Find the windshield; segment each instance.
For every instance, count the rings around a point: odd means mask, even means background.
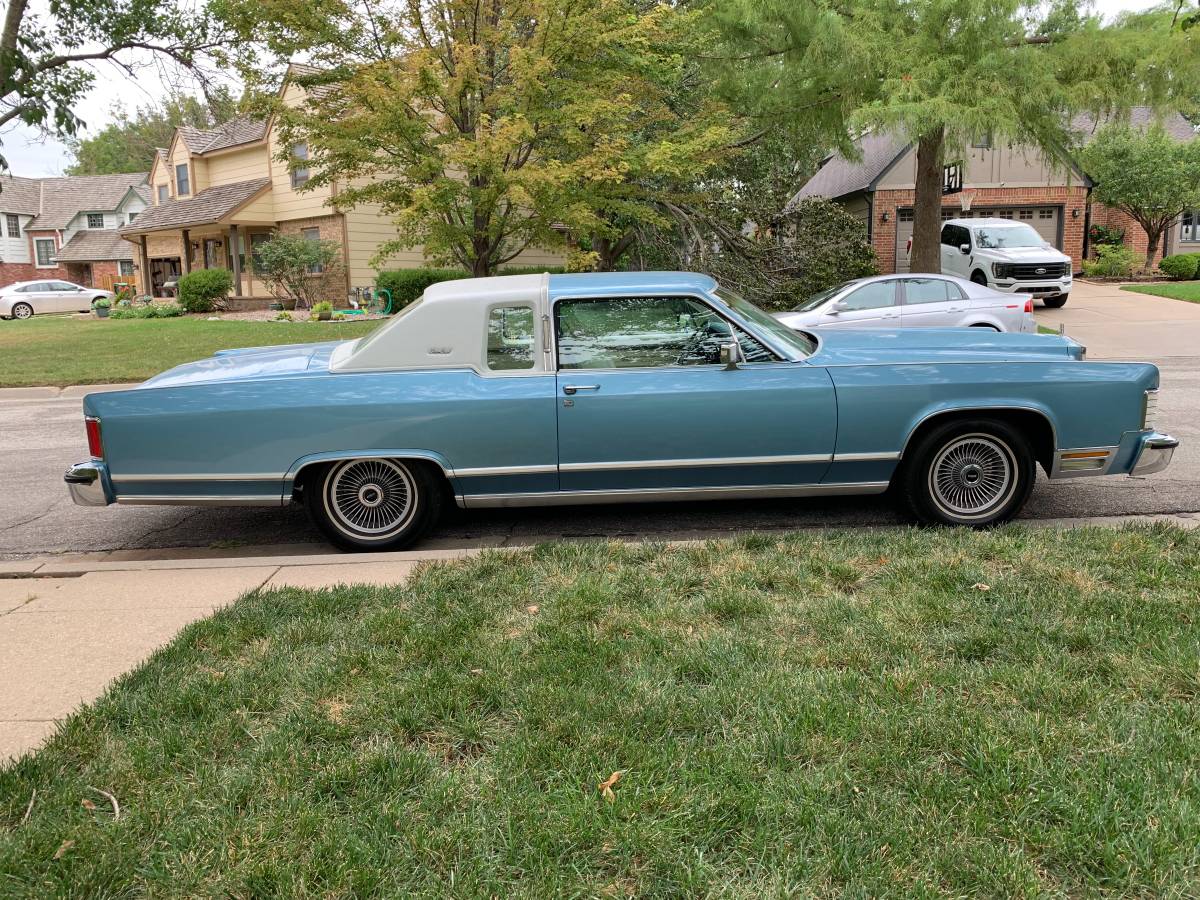
[[[737,294],[720,286],[715,292],[721,300],[756,326],[762,331],[770,334],[780,342],[809,357],[816,349],[816,343],[801,333],[794,331]]]
[[[855,283],[854,281],[849,281],[817,293],[812,295],[806,300],[791,309],[795,312],[806,312],[815,309],[831,297],[849,287]]]
[[[389,321],[379,326],[373,331],[356,341],[354,345],[354,352],[357,353],[373,343],[383,334],[398,326],[400,320],[421,304],[423,300],[423,296],[403,307],[393,315]]]
[[[1016,224],[1011,226],[996,226],[980,227],[975,230],[975,238],[977,246],[982,249],[997,249],[1041,247],[1047,243],[1045,239],[1029,226]]]

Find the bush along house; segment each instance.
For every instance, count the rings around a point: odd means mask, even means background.
[[[379,269],[415,268],[428,265],[419,247],[389,256],[379,267],[371,263],[380,245],[397,237],[391,219],[371,204],[340,212],[331,205],[338,185],[304,189],[310,173],[303,165],[310,149],[302,143],[283,149],[271,121],[242,116],[211,130],[178,127],[169,147],[160,149],[149,174],[151,205],[137,220],[121,229],[121,236],[132,245],[142,279],[140,289],[156,296],[169,295],[179,277],[201,268],[226,268],[233,276],[232,308],[265,307],[273,297],[265,282],[255,274],[256,248],[278,233],[334,242],[340,250],[340,271],[330,280],[340,285],[334,302],[343,302],[354,288],[374,286]],[[533,250],[518,257],[513,265],[561,265],[560,255]],[[304,89],[288,78],[281,88],[283,103],[300,104],[305,101]],[[290,156],[295,166],[283,161]]]
[[[1076,273],[1089,252],[1088,227],[1097,225],[1124,232],[1124,243],[1142,256],[1148,241],[1142,228],[1124,213],[1091,201],[1092,180],[1077,164],[1051,161],[1036,148],[1009,145],[980,134],[962,151],[962,159],[947,166],[948,191],[942,196],[942,219],[1002,217],[1025,222],[1041,234],[1051,245],[1071,257]],[[908,255],[913,226],[916,159],[916,144],[891,134],[873,132],[859,140],[859,161],[836,155],[829,157],[790,202],[790,206],[809,196],[822,196],[840,203],[865,223],[882,272],[909,272]],[[1167,232],[1159,256],[1200,250],[1200,210],[1186,213]],[[1177,115],[1164,117],[1160,123],[1177,140],[1194,140],[1195,132],[1186,120]],[[1072,121],[1072,129],[1084,144],[1100,125],[1083,115]],[[1137,107],[1131,112],[1131,125],[1143,128],[1155,120],[1151,110]]]
[[[29,178],[7,175],[0,178],[0,285],[42,279],[59,279],[93,287],[111,289],[114,283],[132,282],[135,274],[133,249],[120,237],[118,229],[134,221],[150,203],[146,172],[118,175]]]

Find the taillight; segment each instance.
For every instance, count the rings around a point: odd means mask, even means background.
[[[1032,314],[1034,309],[1033,302],[1033,298],[1028,298],[1025,303],[1024,308],[1024,312],[1028,314]]]
[[[90,456],[95,459],[103,459],[103,445],[102,447],[100,420],[93,417],[85,417],[85,425]]]

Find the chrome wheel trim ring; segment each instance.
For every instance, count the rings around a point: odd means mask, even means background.
[[[417,511],[419,501],[415,481],[409,469],[401,463],[385,459],[356,459],[338,463],[326,477],[323,502],[326,513],[337,528],[345,534],[359,540],[378,541],[390,539],[410,524]]]
[[[992,434],[972,433],[955,438],[942,447],[935,455],[928,472],[928,489],[933,502],[945,515],[965,521],[976,521],[989,518],[1008,503],[1016,491],[1018,482],[1016,455],[1004,441]]]
[[[13,318],[20,320],[25,320],[29,318],[34,314],[31,305],[24,303],[18,303],[13,308]]]

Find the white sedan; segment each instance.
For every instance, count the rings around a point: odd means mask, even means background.
[[[0,318],[24,320],[36,314],[85,312],[91,309],[93,301],[103,298],[112,301],[115,295],[111,291],[87,287],[59,280],[35,280],[15,283],[0,289]]]
[[[790,311],[775,314],[776,318],[792,329],[833,328],[972,327],[987,328],[1002,332],[1037,333],[1032,297],[1003,293],[958,277],[928,274],[900,274],[877,276],[851,281],[814,295]]]

